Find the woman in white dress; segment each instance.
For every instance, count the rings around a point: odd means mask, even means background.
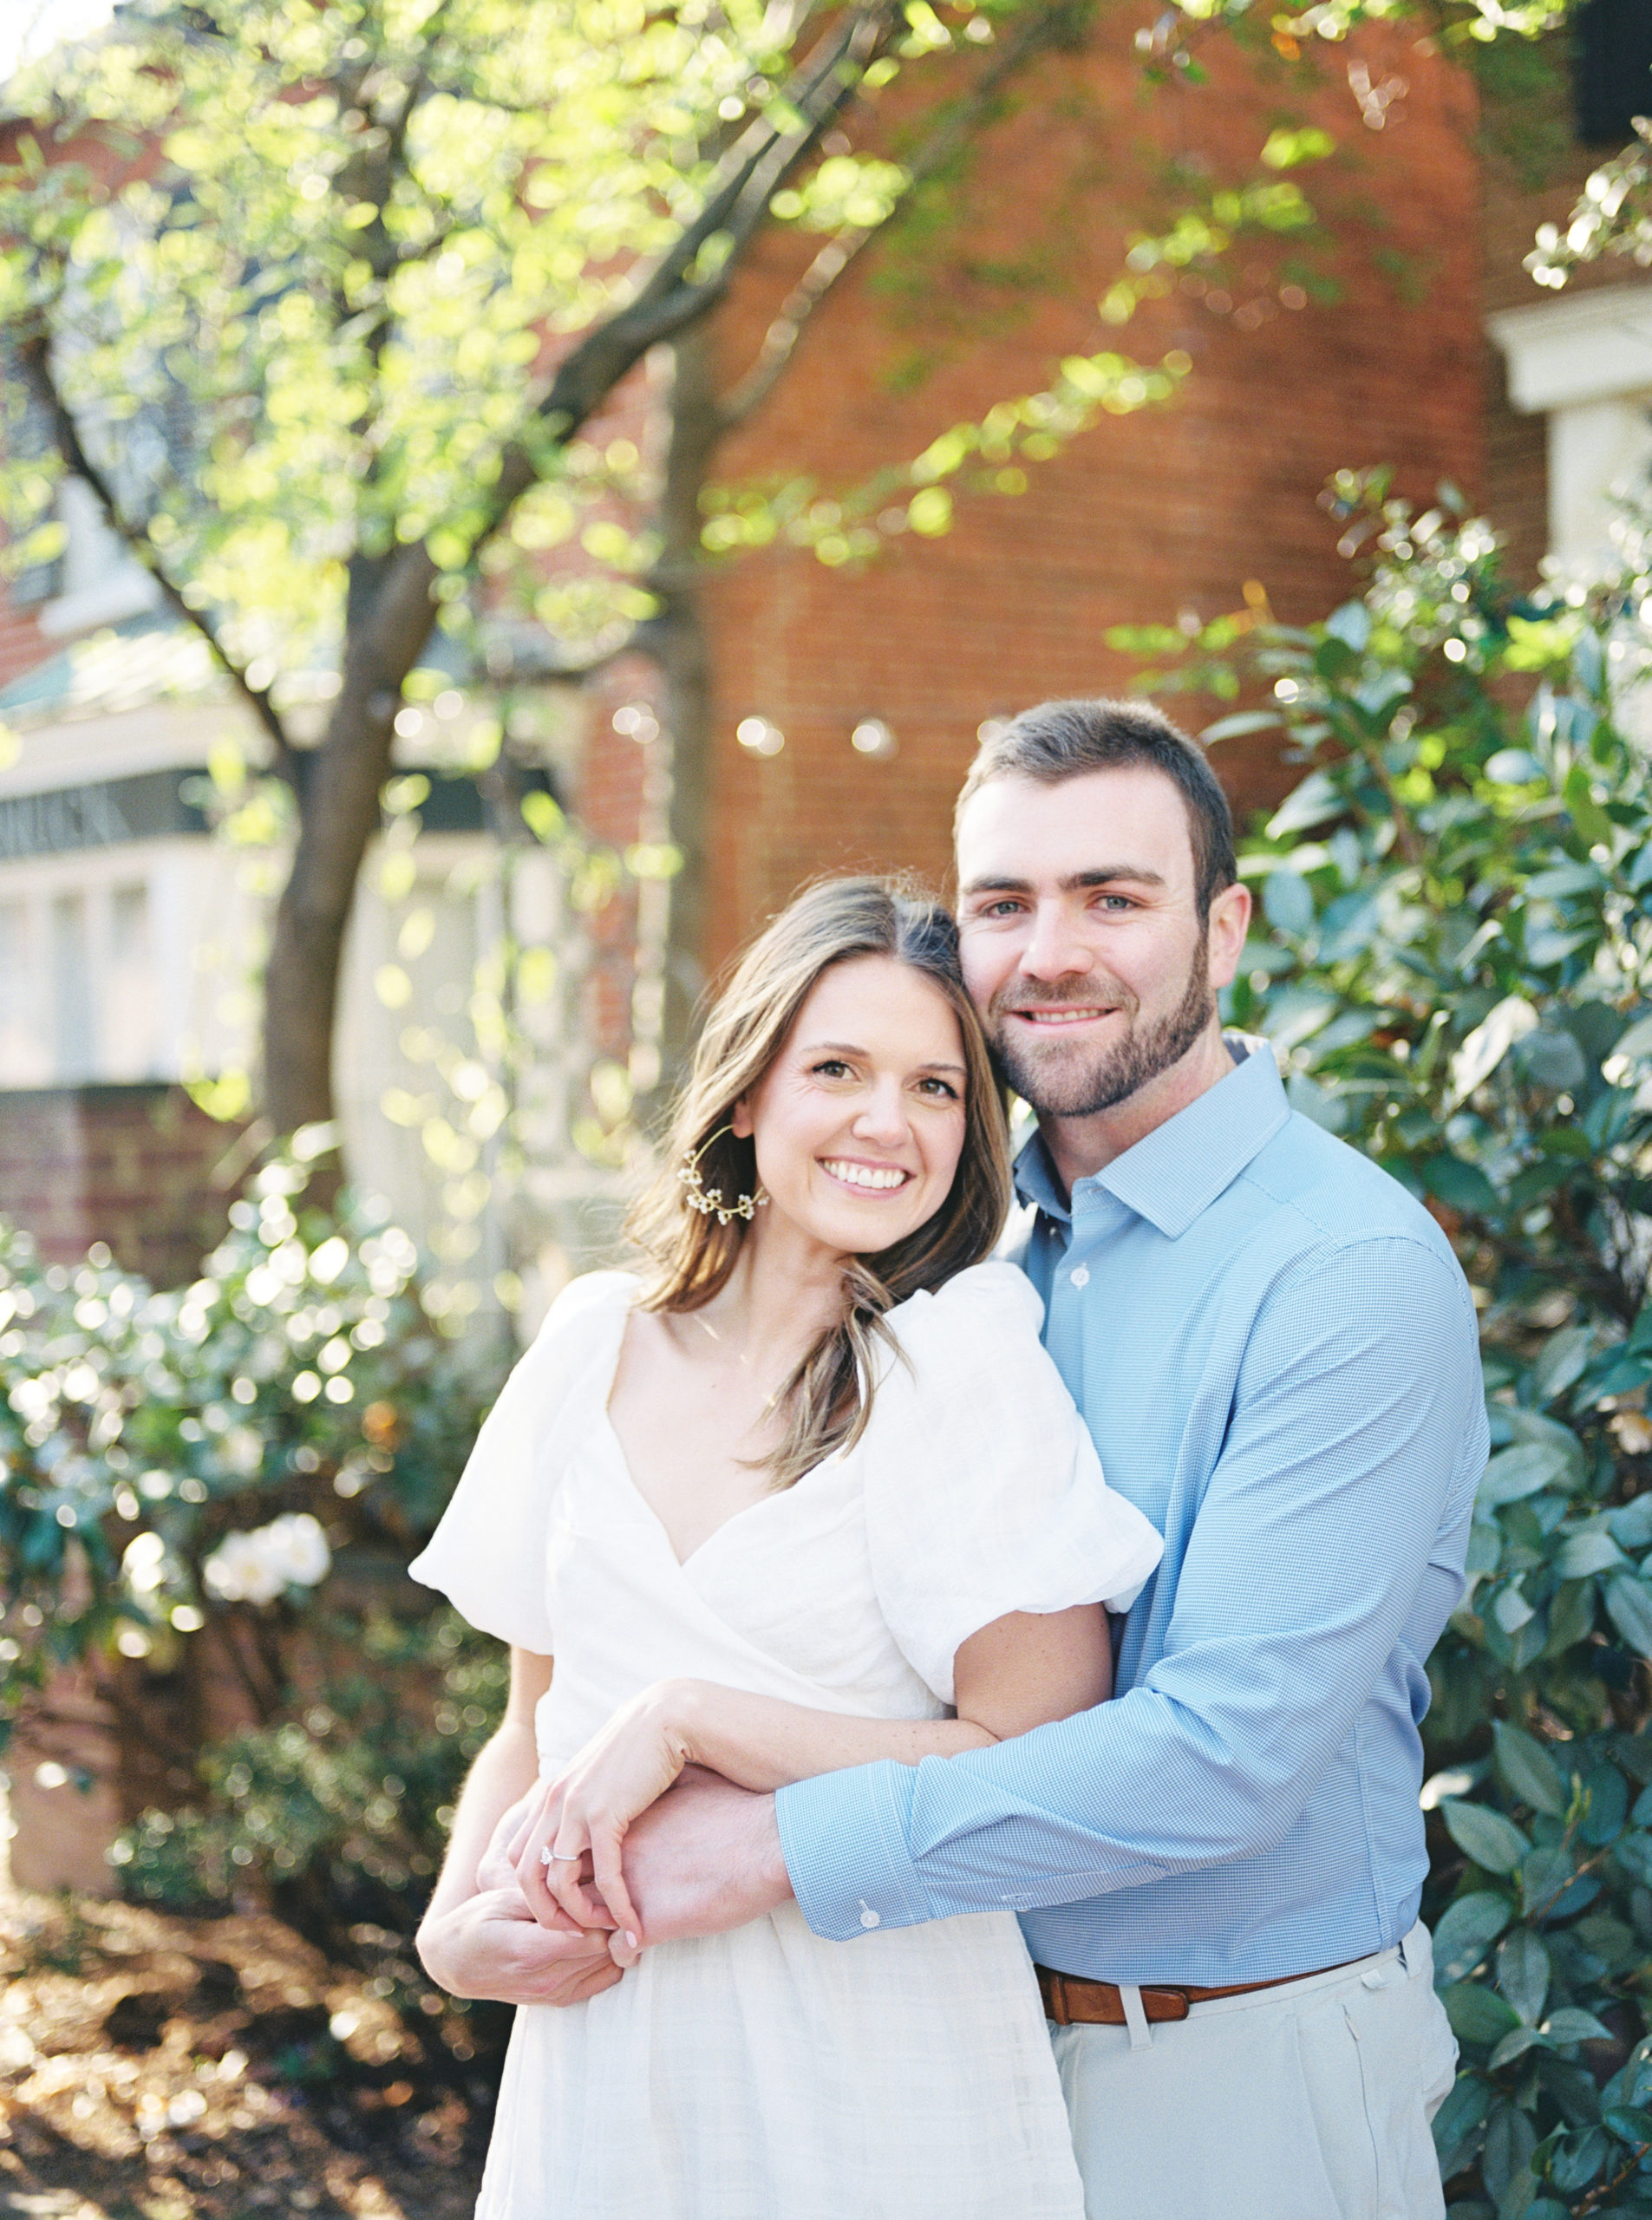
[[[873,880],[841,880],[809,889],[752,944],[708,1017],[674,1130],[672,1164],[632,1220],[645,1270],[591,1274],[565,1289],[490,1414],[437,1534],[413,1570],[513,1649],[510,1709],[466,1786],[427,1930],[477,1894],[479,1851],[493,1880],[504,1858],[541,1922],[626,1932],[641,1959],[584,2001],[518,2009],[478,2220],[1081,2220],[1084,2204],[1033,1973],[1013,1912],[953,1918],[837,1944],[814,1937],[793,1904],[723,1936],[649,1946],[624,1885],[624,1828],[690,1765],[762,1791],[845,1765],[956,1753],[1070,1714],[1111,1692],[1106,1608],[1124,1609],[1158,1562],[1158,1534],[1104,1484],[1087,1433],[1039,1340],[1039,1302],[1015,1267],[987,1261],[1009,1197],[1002,1111],[944,910]]]

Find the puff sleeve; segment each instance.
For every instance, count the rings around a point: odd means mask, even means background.
[[[1136,1507],[1107,1486],[1089,1433],[1041,1338],[1041,1303],[1019,1268],[992,1261],[962,1272],[933,1296],[917,1296],[889,1317],[905,1361],[892,1361],[880,1382],[865,1441],[865,1516],[879,1606],[904,1656],[941,1701],[954,1701],[953,1659],[963,1640],[1009,1612],[1049,1613],[1099,1600],[1120,1611],[1133,1602],[1163,1554],[1161,1537]]]
[[[548,1556],[552,1519],[567,1447],[567,1426],[597,1368],[612,1362],[637,1283],[630,1274],[604,1271],[572,1281],[557,1297],[534,1340],[513,1370],[481,1428],[454,1494],[430,1542],[408,1568],[413,1578],[445,1594],[472,1626],[536,1655],[552,1655],[555,1645],[548,1604]]]

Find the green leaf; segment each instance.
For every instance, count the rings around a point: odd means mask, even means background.
[[[1551,1980],[1550,1959],[1540,1939],[1527,1927],[1516,1928],[1499,1947],[1496,1962],[1499,1987],[1524,2024],[1534,2027],[1541,2017]]]
[[[1632,2145],[1652,2145],[1652,2114],[1638,2106],[1610,2106],[1603,2111],[1601,2125],[1622,2142]]]
[[[1613,1047],[1612,1054],[1635,1063],[1652,1056],[1652,1012],[1636,1019],[1618,1038]]]
[[[1502,1720],[1495,1720],[1492,1730],[1497,1766],[1506,1786],[1518,1800],[1551,1817],[1563,1817],[1569,1799],[1566,1786],[1549,1753],[1535,1738]]]
[[[1540,1028],[1525,1035],[1515,1046],[1513,1058],[1517,1068],[1535,1085],[1551,1093],[1568,1093],[1581,1089],[1588,1078],[1588,1068],[1578,1043],[1569,1032]]]
[[[1614,1846],[1614,1855],[1619,1863],[1644,1885],[1652,1888],[1652,1834],[1638,1830],[1623,1838]]]
[[[1613,825],[1594,798],[1588,765],[1576,761],[1566,775],[1563,793],[1567,810],[1580,835],[1591,846],[1611,846],[1614,834]]]
[[[1567,1538],[1553,1559],[1555,1570],[1562,1579],[1580,1579],[1626,1567],[1629,1562],[1608,1531],[1594,1530]]]
[[[1512,2007],[1492,1988],[1479,1982],[1465,1982],[1451,1985],[1439,1992],[1454,2034],[1461,2040],[1482,2044],[1494,2044],[1520,2024]]]
[[[1555,2011],[1543,2024],[1543,2032],[1555,2043],[1567,2043],[1595,2040],[1610,2041],[1613,2040],[1611,2031],[1592,2013],[1577,2007],[1564,2007]]]
[[[1519,1445],[1492,1456],[1479,1488],[1478,1503],[1492,1510],[1521,1500],[1549,1487],[1565,1487],[1569,1483],[1570,1461],[1557,1445],[1534,1442]]]
[[[1574,1865],[1570,1853],[1560,1845],[1538,1845],[1521,1860],[1520,1875],[1523,1909],[1527,1917],[1547,1916],[1562,1901],[1573,1879]]]
[[[1604,652],[1599,635],[1590,627],[1585,626],[1579,631],[1572,648],[1572,667],[1583,693],[1591,702],[1601,698],[1604,683]]]
[[[1499,2040],[1492,2050],[1487,2062],[1490,2069],[1496,2071],[1511,2063],[1530,2049],[1543,2045],[1544,2039],[1536,2028],[1522,2025],[1512,2031]]]
[[[1434,2118],[1432,2129],[1442,2179],[1449,2180],[1464,2168],[1478,2149],[1492,2092],[1477,2073],[1461,2073]]]
[[[1531,1392],[1539,1405],[1550,1403],[1577,1381],[1587,1366],[1596,1339],[1594,1328],[1587,1325],[1564,1328],[1549,1337],[1532,1365],[1531,1372]]]
[[[1282,870],[1271,872],[1263,885],[1263,908],[1269,923],[1280,931],[1303,938],[1313,930],[1315,913],[1313,893],[1306,880],[1297,872]]]
[[[1263,730],[1277,728],[1283,722],[1277,713],[1264,711],[1237,712],[1202,728],[1198,736],[1203,743],[1210,744]]]
[[[1528,2115],[1518,2106],[1503,2099],[1493,2106],[1488,2119],[1485,2145],[1482,2159],[1482,2175],[1488,2190],[1500,2205],[1516,2177],[1523,2171],[1537,2146],[1537,2132]]]
[[[1481,1217],[1497,1209],[1498,1192],[1482,1170],[1449,1153],[1443,1152],[1423,1159],[1419,1166],[1427,1191],[1451,1208]]]
[[[1627,1574],[1620,1574],[1610,1581],[1605,1589],[1606,1610],[1623,1639],[1643,1657],[1652,1658],[1652,1590],[1645,1583]]]
[[[1439,1806],[1452,1838],[1473,1863],[1490,1872],[1506,1874],[1513,1871],[1531,1846],[1527,1838],[1512,1821],[1485,1805],[1447,1799]]]
[[[1355,599],[1342,604],[1324,620],[1323,631],[1357,653],[1362,653],[1369,643],[1372,633],[1372,614],[1363,601]]]
[[[1437,1923],[1433,1938],[1437,1986],[1460,1980],[1474,1969],[1514,1914],[1510,1900],[1493,1891],[1479,1890],[1453,1900]]]
[[[1316,826],[1348,812],[1348,801],[1329,774],[1316,770],[1293,790],[1267,825],[1266,834],[1270,840],[1280,840],[1290,834]]]
[[[1555,2186],[1569,2196],[1584,2188],[1602,2171],[1610,2148],[1610,2138],[1600,2128],[1590,2127],[1567,2138],[1551,2161],[1551,2176]]]
[[[1612,1537],[1624,1551],[1637,1551],[1652,1545],[1652,1491],[1637,1497],[1628,1505],[1608,1514],[1608,1526]]]

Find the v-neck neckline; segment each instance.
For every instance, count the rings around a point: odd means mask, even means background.
[[[617,1467],[631,1497],[650,1523],[666,1552],[680,1572],[685,1572],[727,1530],[748,1516],[806,1484],[825,1465],[836,1461],[838,1452],[821,1460],[786,1490],[772,1490],[733,1512],[711,1530],[685,1557],[679,1554],[664,1521],[637,1484],[610,1409],[625,1336],[635,1307],[629,1301],[621,1313],[620,1323],[599,1404],[599,1420],[607,1434]]]

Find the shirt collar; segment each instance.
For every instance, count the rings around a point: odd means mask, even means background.
[[[1106,1191],[1170,1239],[1178,1238],[1239,1175],[1283,1126],[1290,1113],[1271,1045],[1256,1036],[1224,1035],[1236,1061],[1233,1071],[1093,1177],[1077,1183],[1074,1199],[1081,1201],[1087,1190]],[[1041,1136],[1035,1131],[1016,1159],[1017,1193],[1057,1222],[1070,1223],[1072,1216]]]

